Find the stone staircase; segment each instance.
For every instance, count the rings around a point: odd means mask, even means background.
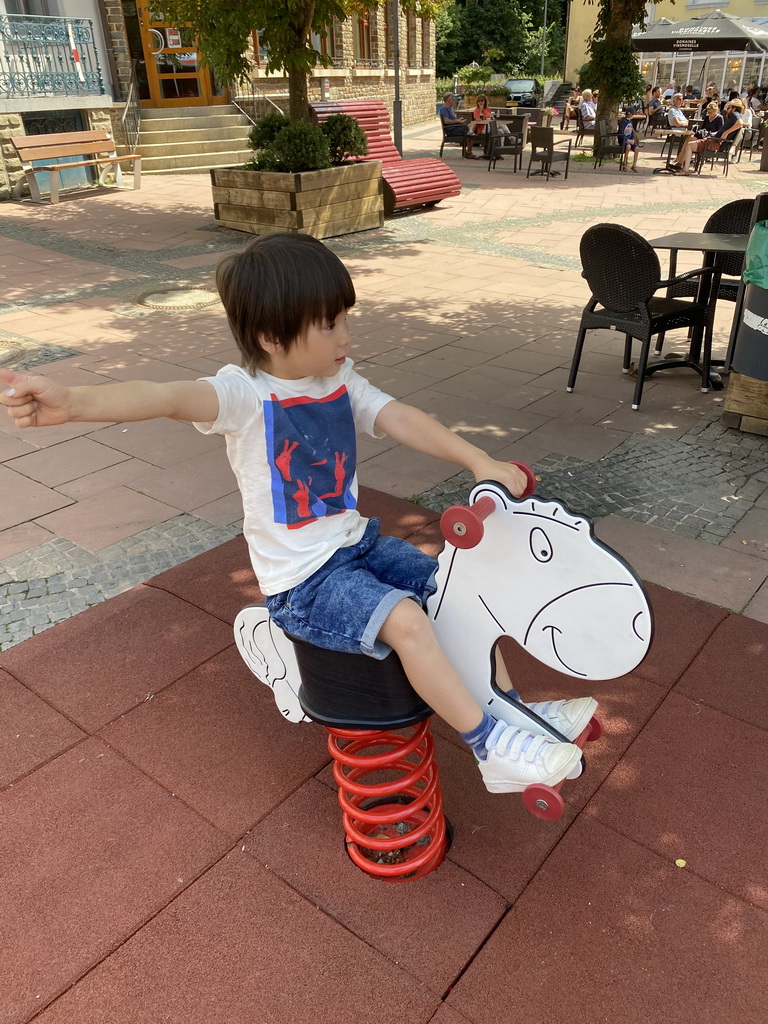
[[[138,150],[142,157],[142,173],[159,174],[205,172],[214,167],[226,167],[245,163],[253,155],[247,144],[247,138],[252,123],[232,105],[217,105],[204,107],[142,109]]]

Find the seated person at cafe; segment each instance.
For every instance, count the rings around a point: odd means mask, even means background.
[[[707,118],[702,130],[712,133],[710,137],[704,138],[698,138],[691,136],[682,147],[676,163],[672,164],[672,169],[677,173],[690,174],[690,167],[696,154],[719,149],[722,141],[738,133],[743,126],[741,115],[742,104],[740,100],[735,100],[726,106],[726,115],[724,119],[717,110],[716,100],[707,107]],[[714,128],[715,123],[723,122],[720,127]]]
[[[454,109],[455,93],[448,92],[443,95],[443,102],[438,111],[445,136],[460,138],[468,135],[468,129],[467,125],[459,120]],[[471,138],[468,143],[468,155],[471,154]]]
[[[568,128],[570,121],[577,119],[577,108],[581,101],[581,89],[577,86],[573,86],[572,95],[565,101],[564,115],[561,128],[565,129]]]
[[[626,111],[619,121],[617,128],[618,143],[624,147],[623,161],[621,169],[626,169],[629,154],[628,151],[631,150],[633,154],[633,161],[631,169],[633,172],[637,172],[637,163],[639,152],[639,144],[632,120],[627,115]]]
[[[663,108],[663,104],[660,95],[660,87],[656,86],[651,90],[651,94],[647,104],[647,110],[649,117],[653,115]]]
[[[685,103],[694,103],[697,99],[697,95],[692,84],[685,85],[683,92],[683,98]]]
[[[682,94],[678,92],[673,95],[671,107],[668,109],[667,114],[669,126],[674,129],[680,128],[684,128],[688,126],[688,120],[681,109],[683,100]]]
[[[472,146],[476,136],[481,134],[486,131],[486,127],[489,121],[493,120],[493,115],[488,106],[487,96],[481,94],[476,97],[476,106],[473,111],[472,116],[472,120],[469,126],[468,155],[472,154]]]
[[[591,89],[584,89],[582,95],[582,101],[579,106],[583,127],[588,130],[592,130],[595,126],[596,110],[596,104],[593,100],[593,94]]]
[[[719,98],[717,90],[711,85],[706,88],[705,93],[701,101],[699,109],[699,113],[702,118],[705,114],[709,104],[714,101],[719,103]]]
[[[662,95],[662,99],[666,100],[672,98],[676,92],[677,88],[673,82],[669,82],[667,86]]]

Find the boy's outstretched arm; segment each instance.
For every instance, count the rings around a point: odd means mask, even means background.
[[[474,474],[476,480],[491,479],[503,484],[516,497],[521,497],[528,485],[528,479],[517,467],[509,463],[497,461],[480,449],[462,438],[426,413],[416,408],[393,400],[383,407],[376,418],[375,424],[377,429],[414,450],[455,463],[468,469]]]
[[[0,369],[0,400],[18,427],[43,427],[69,422],[130,422],[162,417],[201,422],[211,422],[217,418],[219,405],[215,389],[207,381],[184,381],[161,383],[139,381],[91,386],[68,387],[42,376]]]

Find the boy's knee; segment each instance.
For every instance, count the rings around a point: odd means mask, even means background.
[[[405,598],[396,604],[388,616],[382,628],[382,633],[386,635],[386,642],[395,648],[397,643],[406,643],[412,640],[416,641],[424,636],[425,632],[431,630],[431,626],[425,612],[416,601],[409,598]]]

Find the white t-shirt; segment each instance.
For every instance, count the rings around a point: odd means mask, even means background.
[[[213,423],[194,423],[203,434],[224,434],[228,457],[243,497],[244,529],[252,564],[263,593],[268,596],[290,589],[319,569],[338,548],[358,543],[368,522],[357,512],[356,428],[376,437],[374,422],[381,409],[393,399],[356,373],[349,358],[334,377],[308,377],[288,381],[260,371],[254,375],[235,365],[224,366],[214,378],[205,378],[215,387],[219,401],[219,415]]]

